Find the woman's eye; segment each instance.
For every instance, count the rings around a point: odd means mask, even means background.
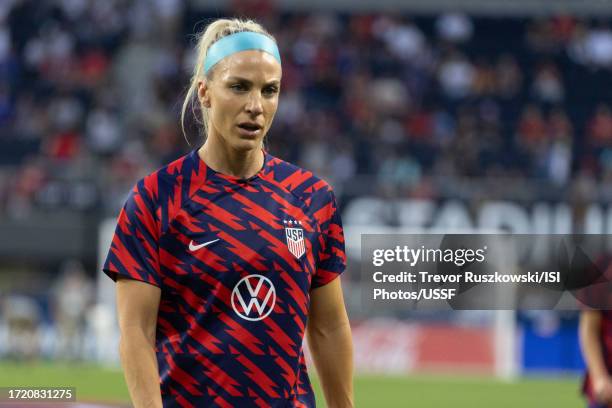
[[[264,88],[264,94],[271,95],[272,95],[278,92],[278,89],[275,87]]]
[[[239,91],[242,91],[246,89],[244,85],[242,84],[233,84],[232,86],[231,84],[231,89]]]

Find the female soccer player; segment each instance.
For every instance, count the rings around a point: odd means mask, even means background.
[[[263,142],[277,109],[282,71],[281,60],[275,40],[257,22],[220,19],[209,25],[198,43],[198,59],[183,108],[182,121],[193,100],[202,115],[197,119],[204,125],[203,146],[137,182],[122,211],[103,271],[117,281],[117,304],[121,334],[120,355],[130,393],[135,407],[275,407],[315,407],[315,399],[306,370],[302,342],[305,332],[329,407],[352,407],[352,341],[339,278],[345,267],[344,238],[334,195],[329,185],[315,176],[264,151]]]
[[[587,375],[585,379],[583,390],[588,400],[589,408],[612,408],[612,310],[603,311],[591,310],[581,312],[580,325],[580,336],[584,357],[587,367]]]

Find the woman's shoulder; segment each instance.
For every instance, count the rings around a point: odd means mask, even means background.
[[[299,197],[305,199],[314,195],[333,195],[333,190],[330,184],[310,171],[277,157],[269,155],[269,159],[267,163],[267,170],[264,177],[280,186],[286,190]]]
[[[267,178],[302,201],[312,215],[323,228],[329,228],[332,224],[337,229],[341,229],[341,223],[338,212],[338,205],[331,185],[323,179],[318,177],[311,172],[296,165],[275,157],[272,157],[267,163],[267,170],[263,175]]]
[[[185,196],[189,196],[193,191],[193,185],[198,185],[205,180],[205,169],[200,164],[200,160],[194,160],[194,152],[192,151],[165,165],[150,173],[139,180],[134,187],[134,191],[146,196],[154,206],[171,201],[180,203]]]

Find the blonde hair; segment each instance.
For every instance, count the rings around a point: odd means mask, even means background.
[[[274,37],[268,32],[258,23],[250,19],[244,19],[235,18],[231,19],[219,19],[208,25],[204,31],[197,36],[197,43],[196,47],[197,53],[196,61],[190,81],[190,85],[183,102],[181,113],[181,126],[183,134],[188,143],[190,145],[185,128],[185,118],[187,110],[189,107],[197,125],[203,126],[204,131],[204,135],[208,135],[208,109],[200,104],[197,97],[198,89],[198,82],[203,79],[207,80],[211,80],[214,72],[214,68],[210,70],[206,75],[204,72],[204,66],[208,50],[212,44],[224,37],[235,33],[247,31],[254,32],[266,35],[275,41]],[[196,104],[201,113],[201,117],[198,117],[195,104]]]

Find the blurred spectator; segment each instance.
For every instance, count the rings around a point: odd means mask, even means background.
[[[463,43],[468,41],[471,39],[473,32],[473,25],[469,17],[462,13],[454,12],[452,13],[446,13],[437,18],[436,23],[436,30],[439,37],[447,41],[454,43]]]
[[[474,96],[481,97],[485,97],[492,96],[496,90],[496,78],[494,70],[489,63],[483,60],[481,60],[476,63],[474,71],[475,73],[472,86],[472,92]]]
[[[370,83],[370,87],[368,93],[370,107],[375,110],[378,114],[383,116],[390,115],[402,115],[410,108],[411,104],[410,96],[403,84],[400,80],[392,78],[383,78],[374,80]]]
[[[547,141],[540,144],[534,152],[536,161],[535,165],[539,168],[539,175],[558,186],[565,186],[568,184],[572,163],[573,141],[573,128],[569,119],[563,110],[559,109],[555,109],[550,113],[548,123],[548,134]]]
[[[431,112],[424,110],[418,110],[410,115],[406,123],[406,130],[411,140],[423,141],[431,144],[431,139],[434,133],[434,119]]]
[[[454,163],[453,167],[458,170],[459,174],[464,174],[471,177],[478,176],[480,172],[480,164],[479,160],[481,152],[484,146],[479,139],[478,126],[478,117],[472,109],[464,108],[458,111],[457,126],[457,135],[450,147]]]
[[[93,283],[86,274],[81,263],[76,260],[68,260],[61,266],[59,276],[51,290],[53,315],[58,335],[57,356],[62,359],[80,359],[84,357],[86,318],[88,310],[94,303],[94,292]]]
[[[530,104],[523,111],[517,127],[517,140],[520,146],[525,147],[529,152],[538,149],[548,141],[548,137],[547,126],[541,111],[536,105]]]
[[[587,54],[586,45],[586,40],[589,33],[588,28],[585,24],[577,23],[572,36],[566,46],[566,51],[573,63],[580,64],[584,65],[589,63]]]
[[[68,162],[76,160],[79,153],[80,155],[82,139],[80,132],[75,128],[67,128],[58,130],[56,133],[51,134],[44,142],[43,151],[50,158],[54,160]]]
[[[421,169],[417,161],[407,154],[400,155],[394,150],[384,153],[385,159],[379,168],[378,177],[378,183],[383,190],[395,195],[400,195],[409,188],[417,184],[421,177]]]
[[[432,112],[432,135],[434,143],[443,149],[449,145],[449,144],[455,136],[455,118],[450,113],[439,107]]]
[[[300,120],[305,114],[305,110],[303,98],[301,94],[294,90],[289,90],[283,92],[283,101],[279,106],[274,120],[288,126],[294,126],[298,124]]]
[[[121,142],[119,121],[117,115],[105,107],[99,107],[92,111],[88,117],[86,125],[86,133],[89,147],[93,152],[101,154],[110,154],[116,151],[119,147]]]
[[[599,104],[594,115],[588,122],[587,129],[589,139],[592,145],[596,147],[608,147],[612,146],[612,114],[608,105],[604,104]]]
[[[523,78],[521,70],[516,61],[515,57],[510,54],[503,54],[498,60],[496,66],[496,71],[495,76],[497,80],[497,94],[504,99],[508,99],[516,97],[520,93],[522,85],[522,78]]]
[[[84,108],[82,102],[73,94],[65,92],[52,100],[49,106],[49,114],[53,121],[52,123],[60,132],[69,129],[76,129],[82,121],[84,113]]]
[[[159,26],[162,30],[160,34],[162,38],[167,38],[171,39],[175,37],[179,29],[184,5],[182,0],[154,0],[152,3],[152,7],[159,22]],[[249,13],[244,15],[250,15]]]
[[[527,29],[527,45],[532,52],[543,54],[550,54],[558,52],[562,49],[562,45],[561,38],[557,37],[556,34],[555,26],[552,20],[548,18],[544,18],[532,22]]]
[[[340,141],[337,146],[331,160],[330,169],[333,179],[333,186],[341,186],[345,183],[353,180],[356,174],[357,166],[355,162],[354,154],[352,144],[347,141]]]
[[[399,121],[393,118],[385,118],[379,122],[377,127],[376,132],[378,139],[383,147],[389,147],[396,148],[404,144],[405,144],[407,135],[404,129]]]
[[[612,32],[607,24],[608,23],[602,23],[597,27],[590,30],[585,39],[585,49],[587,61],[592,64],[603,67],[612,68]]]
[[[563,101],[565,94],[564,86],[558,70],[553,63],[546,63],[537,68],[532,86],[532,93],[534,94],[535,98],[543,102],[552,103],[558,103]]]
[[[552,111],[550,115],[549,122],[549,129],[550,139],[554,140],[563,139],[573,139],[574,130],[571,122],[565,111],[563,109],[557,108]]]
[[[15,130],[15,137],[27,139],[33,139],[37,140],[43,137],[46,131],[51,127],[50,120],[49,110],[45,108],[39,99],[34,97],[34,95],[28,92],[24,92],[23,94],[19,95],[17,100],[13,126]]]
[[[572,139],[568,137],[558,138],[551,142],[546,159],[546,176],[550,181],[559,186],[565,186],[568,182],[571,169],[572,147]]]
[[[454,51],[446,58],[441,62],[438,72],[438,80],[445,95],[452,99],[461,99],[469,96],[473,88],[476,72],[471,62],[463,55],[457,51]]]
[[[7,325],[7,331],[8,345],[5,347],[9,358],[20,359],[34,359],[38,357],[40,352],[40,337],[39,326],[41,319],[41,313],[40,308],[34,299],[27,296],[13,294],[5,297],[0,305]]]
[[[382,17],[374,22],[373,30],[376,35],[384,41],[389,51],[397,58],[401,61],[413,64],[417,63],[423,58],[426,45],[425,37],[419,28],[409,21],[400,21],[386,17]]]
[[[553,17],[551,21],[553,34],[556,39],[566,45],[572,38],[574,34],[577,24],[576,18],[574,16],[567,14],[562,14]]]
[[[8,214],[15,218],[22,219],[26,218],[31,215],[34,209],[36,194],[41,191],[47,180],[47,176],[44,169],[41,164],[40,160],[32,160],[23,164],[23,166],[10,182],[9,190],[12,193],[7,195],[7,201],[6,206]]]

